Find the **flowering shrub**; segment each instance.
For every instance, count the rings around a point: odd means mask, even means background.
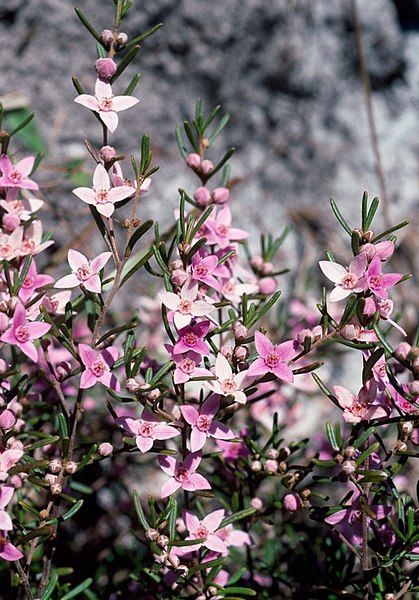
[[[345,266],[337,263],[330,249],[318,264],[326,279],[318,304],[291,298],[278,315],[279,277],[285,273],[278,254],[288,234],[262,236],[260,254],[251,250],[250,233],[236,227],[229,163],[233,148],[217,159],[214,143],[229,119],[216,108],[206,117],[198,100],[194,118],[175,131],[184,166],[196,175],[196,189],[180,190],[174,223],[164,231],[142,216],[142,196],[151,189],[156,170],[147,133],[142,136],[140,154],[129,160],[111,145],[110,135],[124,122],[119,112],[136,106],[137,75],[124,90],[120,77],[139,51],[139,43],[159,26],[131,40],[119,30],[132,5],[130,0],[115,0],[114,27],[99,34],[79,9],[77,15],[97,42],[96,85],[89,95],[74,77],[78,104],[89,109],[103,131],[103,146],[97,149],[87,140],[93,186],[73,189],[81,210],[87,203],[105,250],[95,257],[70,248],[67,261],[53,277],[45,250],[54,243],[43,230],[36,172],[40,157],[16,157],[11,143],[16,132],[1,131],[0,188],[2,215],[0,241],[1,271],[0,524],[0,571],[2,596],[35,599],[108,598],[340,598],[404,598],[418,591],[415,566],[419,551],[412,462],[419,457],[418,341],[407,342],[390,294],[409,277],[387,267],[397,245],[394,234],[406,221],[379,234],[371,228],[380,204],[377,198],[362,198],[360,226],[350,226],[332,201],[332,208],[347,238]],[[115,300],[125,285],[147,278],[151,299],[134,297],[132,315],[122,314]],[[315,421],[311,438],[301,439],[294,425],[325,403],[329,416],[323,437]],[[340,348],[351,369],[351,390],[341,385],[339,371],[333,371]]]

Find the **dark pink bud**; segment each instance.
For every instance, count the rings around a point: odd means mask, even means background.
[[[234,351],[234,355],[236,359],[240,362],[245,361],[247,358],[249,353],[248,349],[244,346],[237,346]]]
[[[107,146],[103,146],[100,150],[100,157],[106,162],[110,161],[110,160],[116,156],[116,149],[108,145]]]
[[[13,428],[17,421],[16,417],[12,411],[8,409],[6,409],[1,413],[0,414],[0,429],[7,430]]]
[[[285,496],[283,500],[283,505],[285,510],[289,512],[294,512],[300,509],[302,505],[301,498],[296,494],[290,493]]]
[[[196,153],[190,153],[187,158],[186,162],[189,167],[193,169],[197,169],[199,168],[201,163],[201,159],[199,155]]]
[[[2,222],[3,228],[10,232],[16,229],[20,224],[20,219],[18,215],[9,213],[5,213],[3,217]]]
[[[214,167],[212,162],[211,161],[206,159],[207,160],[203,160],[200,165],[200,168],[203,174],[207,175],[207,174],[211,173]]]
[[[214,190],[212,194],[214,202],[214,203],[219,204],[223,204],[227,202],[229,198],[230,191],[226,188],[222,187],[214,189]]]
[[[240,340],[245,339],[248,335],[248,330],[241,322],[237,321],[233,326],[235,338],[236,340]]]
[[[95,61],[95,69],[97,73],[100,78],[107,81],[112,78],[115,73],[117,69],[117,66],[115,62],[112,58],[101,58]]]
[[[277,283],[275,279],[270,277],[265,277],[259,280],[259,289],[260,293],[268,295],[269,294],[271,294],[275,292],[277,288]]]
[[[198,188],[197,189],[194,194],[194,198],[198,205],[202,206],[206,206],[210,203],[211,197],[210,191],[205,187],[202,186]]]

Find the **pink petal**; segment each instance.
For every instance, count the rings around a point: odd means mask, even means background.
[[[367,257],[365,253],[362,253],[353,258],[349,266],[349,272],[353,274],[359,278],[364,274],[367,264]]]
[[[112,253],[110,252],[103,252],[91,261],[91,268],[92,268],[94,272],[98,273],[106,264],[112,255]]]
[[[2,550],[0,550],[0,558],[1,558],[7,561],[14,561],[19,560],[23,558],[23,554],[14,546],[9,542],[6,542],[4,545]]]
[[[220,403],[220,399],[216,396],[212,395],[206,400],[204,402],[200,410],[200,414],[202,415],[211,416],[215,416],[219,409]]]
[[[196,471],[202,459],[202,456],[200,452],[192,452],[188,454],[183,463],[183,466],[189,471]]]
[[[4,509],[10,501],[12,497],[14,492],[14,488],[12,486],[6,485],[2,485],[4,486],[0,486],[0,509]]]
[[[389,241],[382,241],[384,242],[379,242],[373,247],[375,247],[376,255],[378,255],[379,256],[381,261],[385,261],[389,259],[392,255],[394,251],[395,247],[394,243]]]
[[[281,360],[286,362],[292,359],[296,354],[295,344],[293,340],[289,340],[282,343],[275,347],[275,350],[278,354]]]
[[[140,101],[136,98],[131,96],[127,96],[114,96],[112,100],[112,107],[114,111],[118,112],[129,108],[137,104]]]
[[[212,512],[205,517],[202,522],[205,527],[211,532],[213,532],[219,528],[221,523],[224,518],[225,514],[225,509],[219,509]]]
[[[403,276],[402,274],[394,273],[387,273],[382,276],[382,286],[387,289],[393,286],[399,282],[402,278]]]
[[[119,381],[117,379],[114,374],[109,371],[105,371],[103,374],[99,379],[99,381],[107,387],[117,392],[119,392],[121,388]]]
[[[246,239],[251,235],[247,232],[241,229],[235,228],[229,228],[228,236],[230,240],[234,241],[235,240],[239,240]]]
[[[10,159],[7,155],[3,154],[0,158],[0,168],[3,174],[7,176],[9,174],[13,167],[12,163]]]
[[[347,297],[351,292],[351,290],[347,290],[339,286],[338,286],[334,288],[330,294],[329,299],[332,302],[336,302],[341,300]]]
[[[37,362],[38,360],[38,352],[33,342],[28,341],[24,343],[18,343],[16,344],[24,354],[30,358],[33,362]]]
[[[91,369],[86,369],[88,370],[83,371],[81,375],[80,384],[80,388],[83,389],[87,389],[93,386],[97,383],[98,380],[90,370]]]
[[[335,262],[329,261],[320,261],[319,264],[320,268],[326,277],[330,280],[335,283],[339,283],[342,279],[347,273],[347,270],[341,265]]]
[[[21,160],[15,165],[15,169],[24,177],[25,177],[29,176],[33,168],[35,160],[35,157],[31,156],[30,156]]]
[[[88,279],[83,282],[83,284],[86,289],[86,290],[90,291],[94,293],[100,293],[101,291],[101,283],[100,278],[98,274],[94,274]]]
[[[116,112],[112,111],[104,112],[106,111],[99,111],[100,118],[109,130],[109,131],[113,133],[116,129],[118,125],[118,116]]]
[[[292,383],[294,381],[294,377],[291,368],[285,363],[280,363],[279,365],[272,369],[272,372],[280,379],[288,383]]]
[[[150,437],[136,436],[136,442],[137,446],[140,450],[143,453],[148,452],[152,447],[154,442],[152,438]]]
[[[232,375],[232,369],[228,361],[224,355],[218,352],[215,364],[215,372],[217,377],[221,380],[230,379]]]
[[[77,270],[81,267],[85,266],[89,262],[87,258],[81,253],[75,250],[71,249],[68,252],[68,262],[73,272],[77,272]]]
[[[191,425],[196,425],[197,420],[199,416],[199,412],[198,411],[195,407],[188,405],[182,405],[184,406],[180,406],[180,410],[186,422]]]
[[[169,480],[164,483],[161,489],[161,497],[162,499],[167,497],[171,495],[177,491],[181,486],[181,483],[180,483],[173,478],[170,478]]]
[[[180,300],[179,296],[176,294],[169,292],[164,291],[159,293],[158,292],[158,296],[161,301],[165,306],[171,310],[176,311],[178,306],[179,306]]]
[[[172,456],[160,455],[158,459],[159,464],[163,471],[169,475],[173,476],[177,467],[178,463],[178,461],[173,457]]]
[[[0,530],[6,531],[10,531],[14,528],[13,527],[12,521],[9,515],[6,511],[0,509]]]
[[[72,192],[79,198],[83,201],[89,204],[95,204],[96,200],[95,194],[93,190],[89,188],[84,187],[75,188]]]
[[[55,288],[72,288],[77,287],[80,283],[76,275],[72,274],[70,274],[59,279],[54,285]]]
[[[20,183],[19,187],[23,189],[26,189],[35,191],[39,190],[39,185],[35,182],[30,179],[26,178],[23,178]]]
[[[161,440],[169,439],[180,435],[180,431],[177,429],[171,426],[163,424],[158,424],[155,428],[153,434],[154,439]]]
[[[345,388],[341,386],[333,386],[333,392],[337,399],[339,404],[343,408],[351,408],[354,401],[355,397],[350,391]]]
[[[178,330],[181,329],[186,326],[189,325],[192,319],[192,315],[184,314],[177,312],[176,311],[173,317],[173,321],[175,325]]]
[[[95,95],[97,99],[110,98],[111,98],[113,94],[112,92],[112,88],[110,84],[98,78],[96,81],[95,86]]]
[[[227,541],[228,545],[237,546],[251,545],[251,540],[249,534],[243,531],[231,529]]]
[[[274,346],[267,336],[256,330],[254,337],[256,349],[258,353],[263,359],[266,355],[274,350]]]
[[[110,190],[110,181],[109,176],[106,170],[102,164],[98,164],[95,169],[93,177],[93,186],[95,191],[102,190]]]
[[[209,429],[209,434],[216,439],[226,440],[231,439],[236,437],[233,431],[229,428],[225,424],[218,421],[213,421]]]
[[[377,256],[375,256],[372,260],[370,264],[367,272],[369,277],[374,276],[381,274],[382,270],[381,259]]]
[[[339,523],[347,516],[348,511],[349,510],[345,509],[344,510],[340,510],[325,518],[325,522],[331,525],[335,525]]]
[[[201,450],[204,446],[207,438],[207,434],[205,432],[201,431],[196,427],[195,426],[192,430],[190,438],[190,448],[192,452],[195,452]]]
[[[247,402],[247,398],[246,394],[242,391],[237,391],[233,393],[233,394],[235,401],[241,404],[245,404]]]
[[[110,189],[108,195],[109,201],[114,202],[118,202],[133,195],[136,189],[130,186],[122,185]]]
[[[208,548],[208,549],[221,554],[225,553],[229,550],[223,540],[217,536],[213,534],[209,534],[207,538],[203,545]]]
[[[217,224],[223,224],[229,226],[230,226],[232,217],[230,209],[227,205],[220,210],[219,211],[216,218]]]
[[[51,329],[51,325],[47,323],[39,322],[32,322],[27,324],[27,326],[31,339],[37,339],[44,335],[45,334]]]
[[[248,370],[247,375],[249,378],[252,377],[257,377],[265,375],[269,370],[263,358],[258,358],[251,364]]]
[[[185,525],[187,529],[190,533],[194,533],[198,527],[199,527],[200,523],[199,519],[191,512],[187,510],[185,510],[183,514],[183,518]]]
[[[82,94],[80,95],[74,99],[75,100],[73,101],[94,111],[97,112],[99,111],[99,105],[97,99],[93,96],[86,94]]]
[[[96,204],[96,209],[99,213],[108,218],[110,218],[113,213],[115,209],[114,205],[111,203],[108,203],[104,204]]]
[[[86,367],[89,367],[93,363],[96,358],[97,354],[91,347],[86,344],[80,343],[78,346],[78,352],[83,363]]]
[[[13,323],[13,328],[16,328],[25,324],[27,319],[25,309],[21,303],[17,303],[15,307],[15,308],[12,321]]]
[[[105,361],[108,366],[112,367],[114,363],[115,363],[119,356],[119,351],[117,347],[113,346],[110,346],[101,352],[102,357]]]
[[[194,489],[200,490],[205,489],[211,489],[211,486],[207,479],[201,475],[197,473],[192,473],[189,478],[189,481],[193,488],[191,491],[194,491]],[[184,485],[185,489],[187,488]]]
[[[137,435],[139,430],[140,422],[138,419],[134,419],[129,417],[118,417],[118,418],[114,420],[116,421],[117,425],[122,427],[129,432],[135,435]]]

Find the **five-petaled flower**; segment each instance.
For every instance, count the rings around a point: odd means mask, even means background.
[[[135,105],[140,101],[136,98],[128,95],[116,96],[113,95],[112,88],[110,84],[97,79],[95,86],[95,95],[82,94],[75,98],[75,102],[84,106],[97,113],[102,121],[111,132],[115,131],[118,125],[118,117],[117,112],[127,109]]]
[[[200,366],[202,359],[201,354],[191,351],[181,354],[173,354],[173,346],[166,344],[165,346],[176,366],[173,377],[173,380],[175,384],[187,383],[191,378],[204,377],[214,377],[211,371]]]
[[[259,357],[251,364],[247,374],[248,377],[259,377],[268,373],[272,373],[285,382],[292,383],[294,379],[292,371],[287,362],[295,356],[295,343],[292,339],[275,346],[272,343],[267,337],[260,332],[255,331],[255,344]]]
[[[139,419],[135,419],[128,417],[119,417],[116,422],[135,436],[136,443],[141,452],[145,453],[151,449],[155,440],[166,440],[180,435],[180,431],[173,427],[164,423],[160,422],[156,415],[144,409]]]
[[[18,188],[22,189],[37,190],[39,189],[38,184],[29,178],[29,176],[33,168],[35,160],[33,156],[24,158],[14,165],[6,154],[0,157],[0,170],[2,171],[2,175],[0,178],[0,187]]]
[[[22,304],[17,303],[15,308],[10,327],[4,332],[0,338],[1,341],[16,346],[27,356],[36,363],[38,358],[38,353],[33,340],[38,339],[47,333],[51,328],[50,324],[37,321],[33,322],[28,321],[25,309]]]
[[[179,461],[172,456],[161,455],[158,459],[160,466],[165,473],[171,476],[163,485],[161,491],[161,498],[165,498],[182,488],[186,491],[190,491],[211,489],[210,483],[201,474],[195,473],[202,459],[201,452],[192,452],[187,455],[183,462]]]
[[[173,318],[174,323],[177,329],[180,329],[187,326],[193,318],[207,316],[216,309],[212,304],[203,300],[197,300],[198,290],[198,283],[189,280],[185,282],[181,290],[180,295],[165,291],[158,294],[162,303],[174,313]]]
[[[72,273],[61,278],[56,282],[54,287],[59,288],[72,288],[82,284],[86,290],[96,293],[101,293],[101,283],[99,273],[112,255],[109,251],[100,254],[94,259],[90,261],[81,253],[71,248],[68,252],[68,262],[72,270]]]
[[[184,419],[192,428],[190,440],[191,451],[195,452],[202,449],[206,441],[207,437],[212,437],[216,439],[223,440],[233,439],[235,435],[232,430],[219,421],[213,420],[220,407],[220,401],[218,397],[213,395],[204,402],[199,410],[195,407],[190,405],[182,405],[180,409]]]
[[[247,398],[242,388],[243,382],[247,375],[247,370],[235,374],[234,375],[230,364],[224,355],[220,353],[218,353],[215,364],[215,374],[217,379],[213,381],[209,381],[204,384],[214,392],[222,396],[233,396],[235,401],[241,404],[246,404]]]
[[[112,188],[109,176],[106,170],[102,164],[98,164],[94,171],[93,180],[93,188],[81,187],[74,189],[73,193],[86,203],[94,206],[100,214],[108,218],[112,215],[115,209],[115,203],[123,200],[133,195],[135,192],[134,187],[123,185]]]
[[[120,391],[120,385],[114,374],[110,370],[118,358],[118,350],[115,346],[110,346],[100,352],[96,351],[86,344],[79,343],[78,350],[82,363],[87,369],[81,373],[80,388],[85,389],[92,387],[99,381],[115,391]]]
[[[330,295],[330,302],[336,302],[345,298],[353,292],[357,293],[365,290],[365,282],[363,278],[367,264],[367,254],[361,253],[354,258],[347,269],[338,263],[331,261],[320,261],[319,265],[325,276],[335,284],[335,286]],[[379,257],[377,261],[381,264]]]
[[[217,274],[218,262],[219,258],[215,255],[202,256],[198,253],[195,253],[192,259],[192,263],[190,269],[192,280],[200,281],[213,288],[217,291],[220,291],[220,284],[217,280],[214,275]]]

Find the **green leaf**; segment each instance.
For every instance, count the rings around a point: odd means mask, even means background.
[[[143,252],[136,255],[128,260],[123,270],[123,275],[120,287],[122,287],[134,274],[137,271],[150,259],[153,254],[153,250],[151,247],[147,252]]]
[[[5,120],[8,128],[13,128],[10,137],[15,134],[28,150],[35,153],[42,152],[46,150],[45,144],[40,134],[35,121],[33,121],[34,113],[31,113],[26,107],[5,112]]]
[[[142,507],[141,502],[140,494],[139,494],[138,490],[134,490],[133,493],[133,500],[135,509],[138,519],[145,531],[146,531],[150,528],[149,526]]]
[[[123,95],[132,95],[141,77],[141,73],[137,73],[132,79],[130,83],[127,87],[123,93]]]
[[[79,499],[67,512],[60,516],[47,522],[46,525],[56,524],[60,522],[66,521],[70,519],[80,510],[84,503],[84,499]]]
[[[187,149],[185,143],[185,142],[181,129],[179,125],[177,125],[176,128],[176,139],[178,146],[180,152],[183,158],[186,160],[188,155]]]
[[[230,119],[230,115],[226,113],[221,119],[209,139],[209,146],[212,145],[215,140],[220,134],[229,121]]]
[[[46,588],[42,596],[41,600],[50,600],[51,597],[55,589],[58,582],[58,574],[55,572],[53,572]]]
[[[411,222],[407,220],[404,221],[386,230],[377,236],[372,240],[372,243],[375,243],[384,237],[385,237],[391,233],[400,229],[406,226]]]
[[[365,231],[369,228],[366,225],[367,220],[368,202],[368,193],[364,190],[362,201],[362,217],[361,221],[362,225],[361,226],[363,231]]]
[[[137,241],[143,237],[148,230],[153,226],[154,222],[153,220],[147,220],[138,227],[131,236],[127,245],[125,252],[125,256],[128,257],[132,252]]]
[[[220,527],[221,528],[223,528],[230,524],[234,523],[241,520],[248,518],[252,516],[256,513],[256,509],[252,508],[248,508],[237,512],[234,514],[226,518],[221,522]]]
[[[329,443],[331,446],[335,451],[339,451],[340,450],[339,445],[337,441],[334,428],[331,422],[326,422],[325,426],[328,439]]]
[[[114,83],[128,66],[134,58],[139,51],[141,46],[135,45],[126,52],[119,64],[115,73],[111,79],[110,78],[110,83]]]
[[[69,600],[79,595],[85,590],[92,584],[93,580],[92,578],[88,578],[71,591],[66,594],[60,599],[63,600]]]
[[[366,459],[373,453],[377,451],[380,446],[379,442],[375,442],[377,443],[374,443],[361,453],[359,457],[355,460],[356,464],[359,465],[363,464]]]
[[[375,197],[372,201],[366,218],[364,231],[367,231],[370,227],[377,211],[379,204],[379,198]]]
[[[163,26],[163,23],[158,23],[144,33],[139,35],[134,38],[128,43],[127,42],[126,48],[129,49],[133,46],[140,43],[142,40],[148,37],[154,33]]]
[[[99,34],[92,25],[86,16],[79,8],[75,8],[75,11],[78,17],[84,26],[97,41],[99,44],[103,46],[103,43]]]
[[[278,291],[274,293],[268,301],[260,308],[256,312],[252,318],[248,321],[247,327],[251,327],[255,324],[270,310],[279,299],[283,291]]]
[[[352,229],[348,224],[340,212],[336,204],[333,199],[330,199],[330,201],[331,207],[335,215],[335,216],[343,228],[348,234],[350,236],[352,236]]]
[[[257,595],[256,591],[253,590],[249,588],[243,587],[238,587],[234,586],[236,587],[227,587],[220,589],[217,590],[218,594],[225,597],[231,597],[233,593],[234,594],[241,594],[241,596],[251,597],[255,597]]]
[[[214,168],[205,178],[205,181],[207,181],[220,170],[231,157],[235,151],[235,147],[230,147],[227,151],[223,158],[221,160]]]

